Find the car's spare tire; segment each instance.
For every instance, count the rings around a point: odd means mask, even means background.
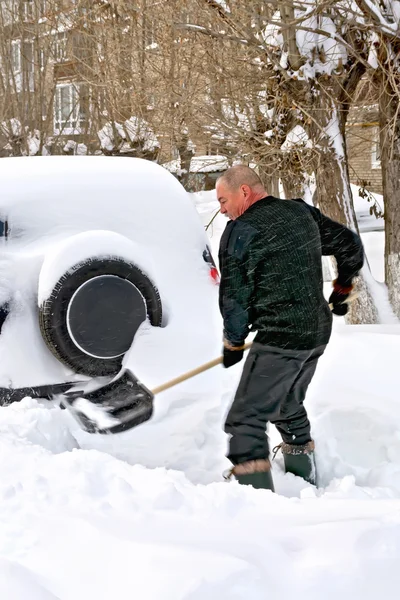
[[[39,306],[39,322],[43,338],[51,351],[58,359],[77,373],[93,376],[102,376],[116,374],[121,367],[123,356],[129,348],[140,325],[148,318],[152,326],[160,326],[162,321],[162,306],[160,296],[157,289],[146,274],[134,263],[119,257],[93,257],[83,260],[67,270],[54,286],[52,292]]]

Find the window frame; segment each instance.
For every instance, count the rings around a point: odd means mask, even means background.
[[[29,22],[33,21],[34,17],[34,0],[24,0],[23,5],[23,18],[24,22]]]
[[[379,128],[374,128],[372,139],[371,150],[371,169],[381,169],[381,154],[380,147],[379,132]]]
[[[52,56],[55,63],[62,63],[68,61],[68,39],[67,32],[65,31],[63,32],[55,32],[53,42]]]
[[[62,82],[55,85],[55,92],[53,115],[53,129],[54,135],[78,135],[82,133],[85,123],[87,123],[88,115],[82,118],[82,102],[81,98],[82,94],[82,86],[85,84],[74,82]],[[69,108],[70,110],[68,120],[64,120],[62,115],[63,111],[61,89],[69,88]]]
[[[19,39],[17,40],[12,40],[11,43],[11,66],[12,72],[14,76],[19,75],[22,71],[22,59],[21,44],[21,40]],[[18,64],[18,68],[15,68],[14,59],[15,58],[14,54],[15,48],[18,48],[18,61],[17,59]]]

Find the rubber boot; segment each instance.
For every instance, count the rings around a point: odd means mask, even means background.
[[[271,470],[270,460],[264,459],[262,460],[256,460],[238,464],[234,466],[230,472],[230,476],[234,476],[240,485],[250,485],[257,489],[265,489],[275,492]]]
[[[298,445],[283,443],[281,448],[284,458],[285,472],[288,473],[288,472],[300,477],[311,484],[316,485],[316,472],[314,454],[315,445],[313,441],[307,443],[302,445]]]

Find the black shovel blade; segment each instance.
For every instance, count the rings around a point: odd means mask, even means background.
[[[67,383],[51,384],[31,387],[19,388],[6,388],[0,387],[0,406],[6,406],[15,402],[19,402],[26,397],[51,400],[53,399],[55,395],[64,393],[78,385],[81,382],[65,382]]]
[[[131,429],[149,420],[153,413],[153,394],[142,384],[138,380],[131,371],[125,370],[119,378],[92,392],[84,393],[75,391],[62,394],[60,401],[73,415],[83,429],[89,433],[114,434]]]

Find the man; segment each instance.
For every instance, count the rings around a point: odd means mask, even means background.
[[[353,280],[363,265],[363,248],[360,238],[354,232],[324,216],[320,211],[301,200],[282,200],[268,196],[257,174],[249,167],[238,165],[227,170],[217,181],[216,190],[222,213],[230,219],[221,238],[219,256],[221,274],[220,307],[224,322],[223,365],[228,368],[242,360],[244,342],[250,330],[258,332],[247,358],[234,400],[226,420],[225,430],[230,436],[228,457],[233,464],[231,473],[240,483],[273,490],[266,425],[269,421],[275,425],[282,437],[281,449],[284,455],[285,469],[315,484],[314,447],[310,432],[310,424],[303,404],[307,388],[314,374],[318,360],[323,353],[330,337],[332,324],[331,310],[323,295],[322,255],[333,255],[336,259],[338,272],[329,301],[335,314],[344,315],[349,307],[346,302],[353,288]]]

